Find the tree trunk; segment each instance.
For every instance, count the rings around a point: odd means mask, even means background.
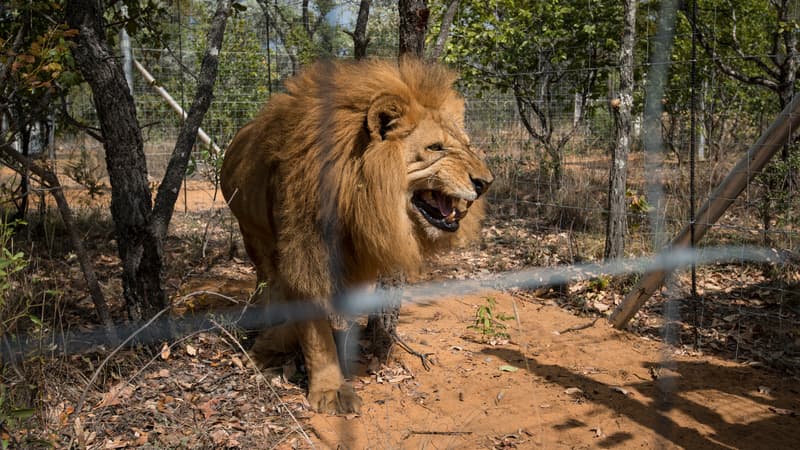
[[[213,89],[217,76],[220,51],[227,21],[231,11],[231,0],[219,0],[215,14],[212,20],[208,36],[208,44],[201,66],[195,98],[187,114],[186,119],[178,137],[163,179],[159,187],[153,210],[153,230],[155,235],[162,239],[166,236],[168,226],[174,211],[174,205],[177,199],[181,184],[185,176],[192,148],[195,143],[199,127],[210,105],[213,95]]]
[[[431,56],[432,59],[437,60],[441,57],[456,13],[460,4],[460,0],[451,0],[449,5],[442,18],[439,34],[438,35]]]
[[[151,195],[147,180],[147,172],[141,130],[138,124],[134,102],[117,57],[112,51],[107,40],[102,7],[98,0],[68,0],[65,10],[68,25],[79,30],[72,53],[78,67],[91,88],[104,141],[107,169],[112,190],[111,211],[115,226],[116,239],[123,270],[122,276],[123,292],[130,319],[136,320],[151,317],[166,306],[166,298],[161,286],[162,254],[161,241],[151,228]]]
[[[366,57],[369,40],[367,33],[367,27],[371,2],[371,0],[361,0],[355,28],[351,35],[354,45],[354,59],[362,59]]]
[[[624,0],[624,22],[623,34],[620,50],[620,77],[618,98],[613,99],[610,106],[614,120],[616,140],[612,155],[612,162],[610,170],[608,198],[608,215],[604,256],[606,260],[624,257],[625,241],[627,230],[627,208],[626,199],[627,165],[631,144],[632,116],[634,75],[634,51],[637,0]]]
[[[21,178],[19,189],[20,195],[20,201],[17,205],[16,203],[17,211],[13,219],[24,220],[28,211],[30,191],[30,177],[28,171],[23,172],[25,173],[20,174]],[[20,149],[23,157],[27,158],[29,155],[30,145],[31,127],[28,125],[24,125],[21,129],[19,136]]]
[[[370,344],[368,352],[372,354],[382,362],[386,361],[394,341],[402,300],[403,287],[406,282],[405,276],[401,273],[391,277],[385,276],[378,280],[377,288],[385,290],[387,295],[385,301],[382,305],[381,310],[370,314],[365,332]]]
[[[399,8],[399,56],[410,54],[417,57],[423,57],[425,40],[430,12],[427,6],[427,0],[399,0],[398,4]]]
[[[377,283],[379,288],[388,289],[390,294],[380,311],[370,314],[368,321],[366,332],[371,341],[371,352],[380,360],[385,360],[388,356],[396,335],[396,328],[398,323],[402,296],[402,287],[405,283],[405,274],[396,274],[392,276],[383,276]],[[424,53],[424,43],[429,13],[427,6],[427,0],[399,0],[400,24],[399,29],[399,57],[409,54],[421,58]]]

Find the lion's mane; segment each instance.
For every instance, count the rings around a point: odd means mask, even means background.
[[[457,231],[433,243],[408,217],[407,161],[400,140],[385,140],[377,144],[368,126],[370,107],[379,97],[400,98],[405,105],[402,114],[391,123],[398,134],[412,129],[424,109],[439,111],[449,121],[447,126],[463,134],[464,100],[451,88],[456,76],[444,67],[413,60],[397,62],[372,61],[356,63],[320,62],[288,81],[285,93],[274,95],[255,120],[246,126],[231,145],[223,167],[223,191],[239,221],[246,241],[253,238],[272,240],[272,248],[255,261],[259,270],[279,274],[294,297],[327,298],[346,285],[372,282],[378,275],[398,270],[415,271],[425,254],[463,241],[478,230],[482,209],[478,200]]]

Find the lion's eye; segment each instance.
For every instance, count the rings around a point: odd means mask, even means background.
[[[427,150],[439,152],[439,151],[443,151],[444,149],[443,145],[440,143],[436,143],[429,145],[427,148]]]

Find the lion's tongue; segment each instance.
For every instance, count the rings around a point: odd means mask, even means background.
[[[436,195],[437,205],[440,212],[447,222],[452,223],[456,216],[456,212],[452,205],[452,198],[441,194]]]

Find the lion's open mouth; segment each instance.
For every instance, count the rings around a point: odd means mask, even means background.
[[[454,232],[458,230],[460,220],[465,217],[472,202],[449,196],[439,191],[429,190],[415,191],[411,200],[413,205],[417,208],[425,219],[434,226],[445,231]]]

